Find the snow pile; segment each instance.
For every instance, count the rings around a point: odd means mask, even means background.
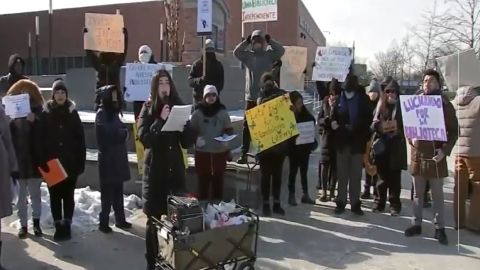
[[[78,231],[87,231],[93,226],[98,226],[99,220],[99,214],[101,210],[101,192],[91,190],[89,186],[85,188],[79,188],[75,190],[75,207],[72,226]],[[50,199],[47,186],[44,182],[41,187],[42,212],[41,221],[42,227],[47,229],[54,227],[53,220],[50,209]],[[141,208],[141,198],[135,195],[124,196],[124,201],[125,215],[128,221],[134,217],[134,213]],[[11,223],[11,227],[19,228],[20,224],[18,218]],[[110,215],[110,220],[113,225],[114,222],[114,214],[113,209]],[[29,203],[29,217],[31,217],[31,208]],[[31,226],[31,218],[29,218],[29,226]]]

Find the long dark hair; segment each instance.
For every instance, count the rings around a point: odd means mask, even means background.
[[[173,81],[168,71],[164,69],[161,69],[154,73],[151,84],[150,99],[152,104],[151,109],[151,114],[159,114],[161,111],[164,105],[184,105],[177,91]],[[168,100],[161,100],[158,94],[159,80],[162,77],[167,77],[170,87],[170,92]]]

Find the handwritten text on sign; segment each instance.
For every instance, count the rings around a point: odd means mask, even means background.
[[[21,94],[19,95],[7,96],[3,97],[2,101],[4,106],[5,106],[5,113],[12,119],[25,117],[31,112],[30,103],[30,98],[28,94]]]
[[[85,26],[88,31],[84,36],[84,49],[107,52],[124,53],[124,32],[123,34],[124,23],[122,15],[103,14],[85,13]]]
[[[430,141],[447,141],[447,136],[445,126],[443,111],[442,97],[438,95],[401,95],[400,97],[404,130],[405,135],[408,139],[412,139]]]
[[[285,95],[272,100],[247,111],[246,116],[248,125],[251,135],[253,144],[258,148],[258,152],[261,152],[270,148],[290,138],[299,134],[296,124],[295,116],[290,109],[291,103],[287,95]]]
[[[277,21],[278,19],[277,4],[277,0],[242,0],[242,22],[258,22],[273,21]]]
[[[287,90],[298,90],[304,88],[304,77],[303,72],[307,65],[307,48],[303,47],[291,46],[284,46],[285,52],[281,59],[283,64],[280,73],[280,79],[281,88]]]
[[[317,81],[331,81],[334,77],[340,82],[344,82],[349,72],[349,68],[351,64],[353,57],[353,52],[351,48],[343,47],[318,47],[315,57],[315,64],[312,75],[312,80]]]
[[[162,64],[151,64],[131,63],[127,63],[126,67],[125,82],[126,91],[125,94],[125,100],[130,102],[135,101],[147,101],[149,97],[151,88],[151,84],[152,78],[155,72],[162,68]]]

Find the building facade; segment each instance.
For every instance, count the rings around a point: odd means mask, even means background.
[[[52,33],[50,74],[64,74],[68,68],[90,67],[83,48],[83,33],[85,13],[102,13],[115,14],[118,9],[123,16],[129,39],[126,61],[131,62],[137,59],[138,48],[143,44],[147,44],[152,48],[157,61],[168,61],[167,57],[168,53],[165,29],[166,19],[163,1],[150,1],[144,2],[54,10],[52,17]],[[49,16],[48,11],[33,12],[0,15],[0,74],[6,73],[8,58],[12,53],[19,53],[27,60],[27,74],[49,74]],[[278,0],[278,21],[265,23],[248,23],[244,25],[245,36],[257,29],[263,30],[284,45],[293,46],[302,46],[308,48],[308,63],[313,62],[316,47],[325,45],[326,41],[324,36],[301,0]],[[211,37],[215,42],[218,55],[224,64],[239,65],[231,53],[242,37],[242,0],[213,0],[213,32]],[[196,36],[196,0],[181,0],[178,40],[181,48],[181,59],[183,64],[189,64],[199,57],[202,44],[201,38]],[[165,42],[162,50],[160,38],[161,24],[163,24]],[[36,37],[35,16],[39,16],[39,35]],[[311,72],[311,66],[307,65],[307,71]]]

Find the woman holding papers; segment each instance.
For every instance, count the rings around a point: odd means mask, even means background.
[[[195,165],[199,181],[199,200],[216,200],[221,201],[223,198],[223,185],[226,162],[229,156],[230,151],[226,142],[221,142],[215,139],[225,134],[229,135],[233,134],[233,128],[226,107],[220,103],[216,87],[212,85],[206,85],[203,94],[203,99],[197,107],[191,118],[192,126],[196,140]],[[212,187],[212,193],[210,197],[210,187]]]
[[[49,183],[49,190],[52,216],[54,221],[55,227],[54,240],[67,240],[71,238],[71,226],[74,210],[74,193],[78,176],[83,173],[85,165],[86,153],[85,140],[83,128],[79,115],[75,108],[75,103],[68,98],[68,93],[66,85],[60,78],[54,81],[52,88],[52,99],[46,102],[41,119],[41,132],[39,132],[39,137],[41,141],[40,161],[43,167],[47,167],[46,163],[57,158],[67,174],[67,178],[63,181],[52,186]],[[56,169],[48,167],[49,170]]]
[[[0,105],[0,269],[3,269],[1,265],[1,253],[2,249],[1,232],[1,218],[12,215],[12,208],[11,179],[18,179],[18,170],[15,150],[12,143],[8,117],[5,114],[3,107]]]
[[[97,90],[97,110],[95,123],[98,149],[99,149],[98,158],[102,210],[99,216],[99,230],[105,233],[109,233],[113,231],[109,226],[109,216],[112,206],[114,210],[115,214],[116,227],[122,229],[129,229],[132,225],[125,220],[123,197],[123,182],[130,180],[130,175],[126,143],[128,136],[128,132],[127,128],[120,119],[119,115],[121,112],[121,92],[115,85],[107,85]]]
[[[27,198],[29,193],[31,199],[34,234],[38,237],[43,235],[42,231],[40,227],[41,207],[41,192],[40,188],[42,181],[39,170],[36,168],[40,165],[37,159],[38,151],[38,147],[42,142],[38,141],[37,128],[40,122],[40,117],[44,101],[38,86],[33,82],[29,80],[23,79],[14,84],[7,92],[7,96],[15,96],[24,94],[28,94],[29,98],[30,108],[26,109],[30,111],[26,117],[17,117],[12,119],[10,123],[13,144],[15,149],[20,176],[19,185],[20,186],[17,207],[21,227],[18,233],[19,238],[23,239],[27,237],[28,231],[27,227],[28,223],[28,219]],[[19,108],[20,111],[25,111],[24,108]]]
[[[172,80],[168,72],[162,69],[155,73],[152,79],[151,92],[150,100],[144,104],[137,123],[139,139],[145,148],[145,163],[143,176],[144,178],[143,188],[144,212],[148,217],[146,228],[146,256],[148,269],[155,269],[155,259],[158,255],[158,250],[157,231],[156,227],[152,222],[153,218],[160,219],[162,215],[167,214],[167,196],[171,194],[177,194],[185,191],[185,167],[183,154],[181,148],[190,148],[193,144],[193,138],[189,121],[185,123],[183,130],[173,131],[162,131],[162,129],[167,122],[171,110],[174,106],[183,104],[176,90]]]

